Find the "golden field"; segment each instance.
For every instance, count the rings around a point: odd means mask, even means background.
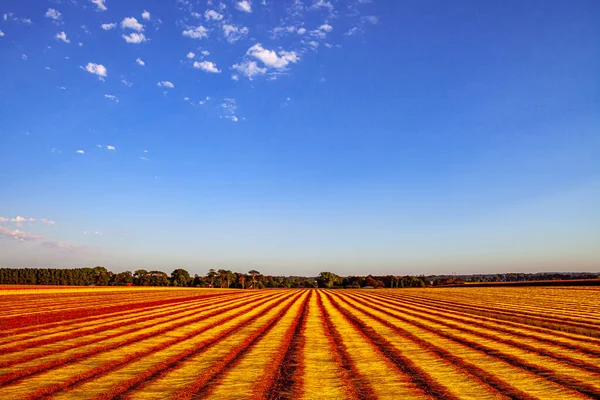
[[[600,399],[600,287],[518,287],[363,290],[252,290],[153,288],[92,288],[12,287],[0,287],[0,399],[282,399],[412,399],[433,398],[456,399]]]

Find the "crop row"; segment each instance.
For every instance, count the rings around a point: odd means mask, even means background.
[[[481,399],[600,398],[600,329],[594,324],[599,312],[588,306],[595,303],[594,291],[536,288],[364,290],[187,291],[175,296],[157,288],[147,303],[134,303],[135,308],[117,308],[84,316],[75,312],[72,321],[61,315],[61,323],[41,314],[40,322],[8,329],[0,339],[0,398],[115,399],[195,398],[312,399],[476,398]],[[560,298],[571,304],[578,304],[577,311],[591,310],[588,322],[576,313],[564,313],[561,318],[550,318],[545,315],[561,316]],[[90,291],[80,298],[80,309],[96,309],[99,299]],[[513,307],[507,305],[516,293],[521,295],[512,302],[524,307],[509,320]],[[485,290],[499,292],[497,303]],[[16,333],[13,341],[7,340],[10,332]]]

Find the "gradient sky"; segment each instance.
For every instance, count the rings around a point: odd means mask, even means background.
[[[462,1],[304,0],[268,1],[115,0],[4,0],[0,6],[0,225],[0,265],[12,267],[73,267],[103,265],[114,271],[181,268],[204,275],[209,268],[256,269],[266,274],[313,275],[326,269],[340,274],[426,274],[600,270],[600,1]]]

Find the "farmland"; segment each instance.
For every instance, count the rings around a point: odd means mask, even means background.
[[[442,398],[583,399],[600,397],[600,287],[511,287],[372,290],[254,290],[151,288],[96,288],[4,287],[0,291],[0,399],[31,399],[44,398],[211,399],[248,398],[355,399]]]

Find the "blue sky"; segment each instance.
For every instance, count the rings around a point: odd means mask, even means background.
[[[183,268],[202,275],[211,267],[274,274],[314,275],[326,269],[343,274],[481,273],[519,271],[600,271],[600,4],[596,1],[416,1],[348,0],[225,1],[7,0],[0,5],[0,178],[0,265],[18,267],[67,267],[104,265],[114,271]]]

